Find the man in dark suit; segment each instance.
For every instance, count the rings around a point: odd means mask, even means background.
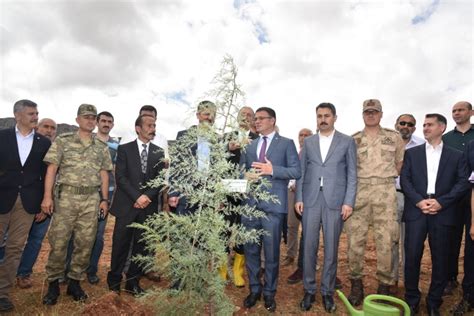
[[[203,170],[208,169],[210,161],[210,154],[212,147],[210,140],[205,137],[199,137],[201,129],[206,136],[208,130],[214,123],[216,115],[216,108],[215,104],[209,101],[201,101],[198,105],[196,116],[200,124],[191,126],[190,129],[179,131],[175,140],[184,142],[184,145],[188,147],[194,160],[197,162],[196,166],[197,170]],[[185,215],[196,212],[196,205],[189,205],[186,197],[179,192],[174,191],[169,193],[168,204],[169,202],[170,207],[175,208],[175,213],[179,215]],[[175,157],[177,160],[183,160],[183,157]],[[171,186],[173,186],[173,179],[170,179]],[[194,163],[190,159],[189,163]],[[177,163],[177,165],[181,164],[181,161]]]
[[[240,164],[247,171],[253,170],[257,174],[270,182],[271,187],[266,190],[278,199],[280,203],[260,201],[251,198],[244,202],[265,213],[266,218],[258,218],[242,216],[242,225],[249,229],[265,230],[266,234],[262,236],[260,242],[244,244],[244,249],[250,286],[250,294],[244,299],[244,307],[249,308],[255,305],[263,293],[266,309],[272,313],[276,308],[275,296],[277,287],[279,268],[280,245],[282,222],[287,212],[287,191],[289,179],[298,179],[302,175],[298,156],[294,142],[287,138],[280,136],[275,130],[276,114],[273,109],[266,107],[257,108],[255,116],[256,130],[261,136],[250,143],[241,155]],[[259,274],[261,262],[261,249],[263,245],[265,260],[264,286],[260,281]]]
[[[240,161],[241,153],[246,145],[251,141],[259,137],[255,130],[254,121],[255,114],[252,108],[246,106],[239,109],[237,121],[238,119],[239,128],[236,130],[226,134],[224,137],[227,142],[228,140],[228,149],[231,156],[227,159],[238,167]],[[233,263],[233,270],[234,284],[238,287],[244,287],[245,285],[244,275],[245,265],[245,259],[243,245],[238,245],[233,248],[235,253]],[[225,216],[225,219],[233,225],[237,225],[241,223],[241,216],[235,212]],[[221,276],[225,281],[227,278],[227,264],[224,264],[219,270]],[[241,204],[241,200],[229,197],[229,201],[232,205],[237,206]]]
[[[305,294],[300,306],[303,311],[309,310],[315,301],[316,283],[315,276],[320,230],[322,228],[324,240],[324,263],[321,278],[321,290],[323,306],[327,312],[333,312],[337,309],[333,299],[336,279],[339,239],[344,222],[352,213],[355,201],[357,188],[357,153],[354,139],[335,130],[334,125],[337,118],[335,106],[330,103],[322,103],[316,107],[318,134],[305,139],[301,157],[301,165],[302,175],[296,185],[296,198],[295,211],[302,215],[304,254],[304,284]]]
[[[145,249],[145,243],[141,241],[143,231],[128,227],[132,222],[143,223],[149,215],[153,214],[158,208],[158,198],[159,188],[152,188],[146,185],[148,181],[154,179],[164,167],[164,153],[161,148],[151,143],[155,133],[155,117],[142,115],[137,118],[135,124],[136,132],[138,136],[136,140],[119,146],[118,149],[115,174],[116,178],[116,191],[110,211],[116,218],[113,236],[113,241],[111,259],[111,268],[107,276],[107,282],[110,290],[119,292],[122,274],[133,237],[133,243],[131,256],[142,255],[149,255]],[[139,264],[132,260],[127,275],[125,290],[135,295],[141,295],[144,291],[139,284],[139,280],[143,272]]]
[[[8,228],[8,236],[6,242],[4,263],[0,264],[0,312],[11,311],[14,307],[9,298],[9,294],[14,283],[15,276],[24,245],[35,216],[41,210],[40,205],[43,197],[44,187],[44,176],[47,169],[43,159],[51,144],[50,140],[34,131],[38,121],[37,104],[29,100],[20,100],[15,103],[13,108],[16,124],[15,128],[0,130],[0,235],[2,239]]]
[[[474,309],[474,218],[473,214],[474,210],[474,195],[471,191],[469,212],[466,212],[464,220],[466,225],[464,251],[464,275],[462,283],[463,297],[453,309],[453,315],[459,316],[469,312]],[[464,152],[471,175],[469,179],[471,183],[471,186],[474,190],[474,140],[468,143]]]
[[[439,114],[426,114],[423,126],[423,132],[427,143],[410,149],[406,152],[400,178],[401,186],[405,196],[405,205],[402,219],[406,224],[405,251],[406,255],[405,270],[405,299],[414,314],[418,311],[421,294],[418,287],[421,261],[423,253],[424,243],[427,236],[431,251],[432,265],[432,277],[429,291],[426,299],[428,315],[440,315],[439,309],[442,302],[442,294],[447,283],[448,253],[450,245],[450,237],[453,232],[457,214],[456,204],[459,200],[469,189],[468,179],[469,173],[466,162],[462,153],[443,144],[442,135],[446,128],[447,121],[445,117]]]

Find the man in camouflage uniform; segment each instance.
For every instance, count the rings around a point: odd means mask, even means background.
[[[67,247],[72,234],[74,234],[74,249],[68,274],[69,282],[67,293],[77,301],[85,300],[87,295],[80,286],[79,281],[84,279],[83,273],[88,267],[91,251],[96,235],[98,213],[99,209],[107,213],[109,188],[107,171],[111,171],[113,167],[107,145],[92,134],[96,124],[97,111],[95,106],[83,103],[78,109],[76,121],[80,127],[77,133],[68,133],[57,137],[44,159],[48,166],[45,182],[45,192],[41,207],[43,212],[50,214],[54,212],[48,236],[51,248],[46,267],[49,285],[47,294],[43,297],[43,304],[50,305],[55,305],[60,292],[59,287],[59,279],[64,276]],[[56,185],[54,180],[59,169],[59,174]],[[53,189],[55,185],[54,200],[53,206]]]
[[[380,127],[380,121],[382,117],[382,107],[380,101],[375,99],[370,99],[363,102],[363,116],[365,128],[353,135],[357,148],[357,173],[358,177],[357,190],[357,196],[353,214],[348,220],[346,224],[348,236],[349,254],[348,252],[351,284],[351,292],[348,300],[354,305],[360,305],[364,296],[362,277],[366,244],[369,225],[372,224],[377,253],[377,272],[376,276],[379,282],[378,294],[390,295],[390,286],[395,283],[391,273],[392,259],[392,247],[399,239],[399,225],[397,221],[397,202],[395,180],[399,173],[402,165],[404,152],[404,142],[397,131]]]

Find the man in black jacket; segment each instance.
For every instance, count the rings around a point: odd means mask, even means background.
[[[136,140],[119,146],[117,156],[115,173],[116,183],[116,191],[110,211],[116,218],[113,236],[113,241],[111,259],[111,268],[107,276],[107,282],[110,290],[119,292],[122,275],[133,237],[132,258],[137,255],[148,255],[142,237],[142,230],[127,227],[134,222],[143,223],[149,215],[155,213],[158,207],[158,195],[160,188],[152,188],[147,186],[147,182],[157,177],[164,166],[164,153],[162,149],[151,142],[155,135],[155,118],[147,115],[141,115],[135,122],[136,131],[138,136]],[[145,291],[139,286],[139,280],[143,273],[142,269],[133,259],[127,272],[126,290],[137,296]]]
[[[51,144],[47,138],[35,132],[35,128],[38,122],[37,104],[29,100],[20,100],[15,103],[13,109],[16,122],[15,128],[0,130],[0,234],[3,237],[8,228],[8,237],[6,243],[4,262],[0,266],[0,312],[11,311],[14,307],[9,298],[9,294],[14,283],[15,276],[26,239],[36,213],[39,213],[44,190],[44,178],[46,167],[43,159]]]

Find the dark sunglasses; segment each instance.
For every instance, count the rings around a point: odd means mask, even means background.
[[[414,123],[410,122],[401,121],[398,123],[401,127],[402,126],[414,127],[415,125]]]

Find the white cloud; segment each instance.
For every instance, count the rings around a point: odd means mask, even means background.
[[[86,102],[98,105],[99,110],[110,110],[116,117],[115,133],[130,129],[141,105],[152,104],[158,108],[158,130],[172,140],[178,131],[196,121],[190,109],[208,90],[224,54],[231,54],[239,67],[239,79],[250,107],[273,106],[277,112],[279,126],[283,135],[295,138],[301,127],[315,127],[314,107],[321,102],[333,102],[339,113],[337,128],[350,134],[362,128],[361,106],[364,99],[379,98],[384,106],[383,126],[392,127],[396,116],[403,112],[412,112],[420,122],[426,112],[439,112],[450,118],[450,108],[458,100],[473,100],[473,5],[467,1],[316,1],[264,0],[190,1],[2,1],[1,23],[1,64],[0,117],[12,116],[12,104],[20,98],[29,98],[40,103],[40,115],[50,116],[61,122],[73,123],[78,104]]]

